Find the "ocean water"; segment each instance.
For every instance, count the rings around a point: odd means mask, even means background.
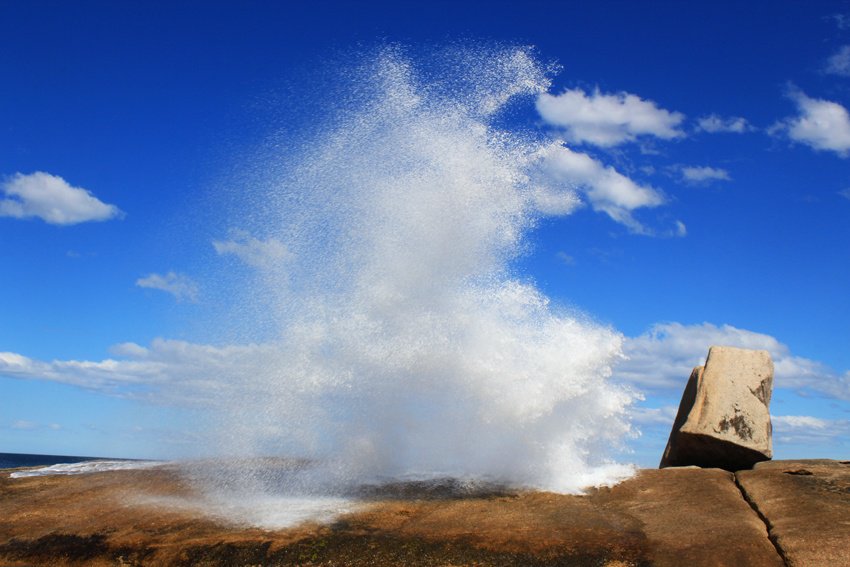
[[[97,460],[97,457],[31,454],[0,453],[0,469],[6,469],[24,467],[42,467],[59,464],[69,464]]]
[[[0,453],[0,469],[12,469],[24,467],[30,468],[30,470],[18,471],[11,473],[12,478],[59,475],[72,475],[119,470],[132,470],[157,467],[166,463],[158,461],[123,459],[107,459],[94,457],[74,456],[22,454]]]

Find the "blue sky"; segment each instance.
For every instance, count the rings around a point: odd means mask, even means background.
[[[531,248],[515,268],[557,302],[573,306],[622,333],[628,357],[614,374],[645,394],[633,417],[644,436],[633,441],[630,459],[651,467],[660,457],[685,378],[713,343],[770,349],[777,367],[773,412],[776,457],[847,457],[850,445],[850,150],[850,2],[492,2],[339,3],[209,2],[90,2],[78,3],[0,1],[0,77],[0,451],[140,457],[192,456],[200,417],[174,400],[161,404],[133,347],[159,352],[158,364],[181,359],[174,341],[185,341],[184,357],[204,357],[189,349],[216,340],[209,324],[222,309],[220,291],[204,282],[210,262],[263,245],[249,236],[229,234],[223,203],[235,197],[231,185],[255,164],[248,159],[273,139],[283,143],[321,120],[334,87],[334,73],[377,44],[398,43],[415,52],[464,40],[533,45],[539,58],[562,66],[548,92],[504,119],[565,140],[561,180],[576,187],[583,206],[570,215],[546,217],[530,236]]]

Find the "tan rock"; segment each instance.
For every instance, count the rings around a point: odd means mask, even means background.
[[[682,467],[659,470],[642,470],[639,475],[608,490],[602,490],[590,497],[607,509],[614,509],[625,515],[638,519],[651,551],[647,554],[648,564],[656,567],[727,566],[783,566],[782,559],[769,540],[765,524],[745,501],[735,484],[733,474],[723,470]]]
[[[705,366],[694,369],[687,383],[660,467],[691,465],[721,468],[732,471],[750,468],[756,463],[772,458],[772,429],[769,412],[773,378],[773,364],[767,351],[718,346],[711,346]]]
[[[850,461],[816,460],[760,462],[752,470],[737,472],[736,477],[747,498],[768,523],[770,536],[782,553],[789,567],[829,566],[834,567],[850,567]]]
[[[275,531],[231,523],[211,512],[176,469],[117,471],[74,476],[14,478],[0,472],[0,565],[19,567],[37,565],[103,567],[118,565],[283,565],[410,566],[459,565],[538,567],[553,565],[625,567],[653,566],[658,567],[782,567],[782,561],[768,539],[766,526],[742,497],[731,474],[718,469],[683,469],[645,470],[616,487],[590,491],[586,496],[510,490],[457,495],[449,482],[441,492],[413,482],[405,491],[394,485],[384,497],[377,493],[330,525],[309,523]]]

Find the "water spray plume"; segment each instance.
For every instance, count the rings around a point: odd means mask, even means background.
[[[272,474],[262,465],[238,472],[239,482],[257,492],[345,492],[346,488],[383,479],[438,478],[476,479],[569,492],[623,478],[631,469],[609,462],[610,454],[629,430],[625,412],[635,395],[609,382],[611,364],[620,356],[621,337],[615,331],[554,306],[530,281],[512,272],[512,261],[528,250],[526,237],[540,216],[539,195],[554,190],[541,185],[540,160],[553,141],[495,127],[507,105],[532,99],[549,87],[547,72],[525,48],[454,49],[441,52],[419,67],[399,49],[387,48],[364,62],[352,83],[352,95],[337,108],[324,131],[309,140],[298,140],[298,156],[289,154],[262,195],[253,194],[264,209],[256,226],[233,222],[265,243],[276,242],[274,262],[254,261],[253,296],[267,301],[277,325],[277,338],[263,347],[263,363],[215,405],[221,453],[249,457],[276,455],[293,458],[290,472]],[[557,192],[564,202],[576,199],[566,187]],[[219,474],[219,488],[237,477]]]

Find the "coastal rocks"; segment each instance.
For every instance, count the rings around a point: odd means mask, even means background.
[[[660,468],[691,465],[720,468],[733,471],[751,468],[757,462],[768,460],[772,457],[772,432],[769,409],[773,378],[773,364],[767,351],[720,346],[711,346],[705,367],[696,367],[687,382],[669,440],[660,464]]]
[[[329,523],[308,522],[272,531],[235,522],[189,484],[179,469],[159,468],[143,470],[119,470],[78,475],[12,478],[0,472],[0,566],[21,567],[33,565],[103,567],[119,565],[160,565],[164,566],[235,565],[390,567],[398,566],[471,565],[499,567],[603,566],[608,567],[720,567],[724,566],[783,567],[782,559],[769,539],[765,523],[742,496],[731,473],[715,469],[683,468],[643,470],[615,487],[590,490],[583,496],[521,490],[459,494],[450,484],[437,493],[417,482],[404,491],[393,485],[387,494],[375,493]],[[836,565],[829,560],[811,565]]]
[[[615,510],[624,516],[637,518],[649,544],[648,564],[656,567],[711,566],[783,567],[784,563],[769,539],[765,524],[742,497],[731,473],[719,469],[674,468],[661,470],[643,469],[637,476],[610,489],[601,489],[590,497],[596,504],[606,509]]]
[[[850,567],[850,461],[823,460],[778,461],[758,463],[753,469],[736,473],[738,483],[751,505],[765,520],[769,528],[770,537],[790,567],[811,566]]]
[[[14,478],[0,471],[0,566],[109,567],[119,565],[197,566],[202,565],[338,565],[370,567],[456,565],[543,567],[557,566],[654,567],[850,567],[850,461],[801,460],[761,462],[752,469],[737,472],[691,467],[645,469],[614,487],[592,489],[582,496],[520,490],[514,491],[459,493],[451,482],[436,492],[419,482],[371,494],[330,523],[310,522],[274,530],[260,529],[233,520],[194,489],[180,469],[167,467],[82,474]]]

